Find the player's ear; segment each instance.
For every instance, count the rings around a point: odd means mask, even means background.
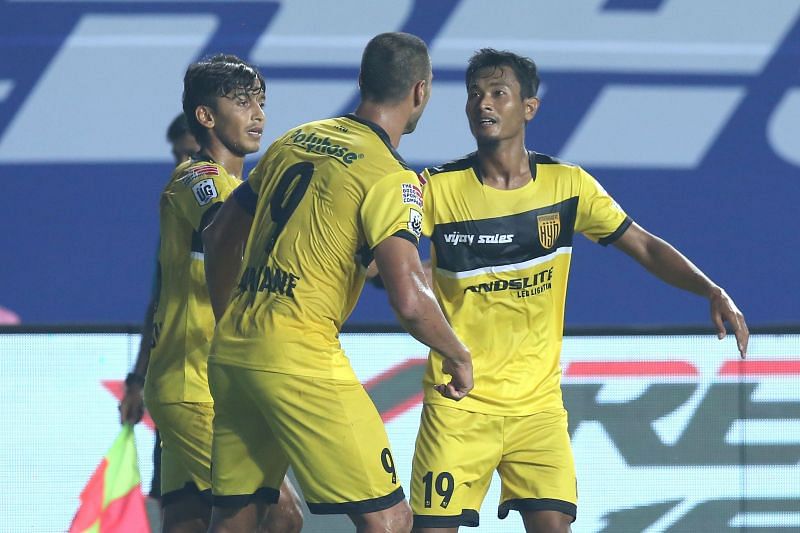
[[[523,102],[525,111],[525,121],[527,122],[533,119],[538,110],[540,104],[540,100],[536,97],[525,98]]]
[[[427,92],[429,89],[427,80],[420,80],[415,83],[413,87],[414,107],[418,107],[422,105],[426,102],[426,98]]]
[[[208,106],[204,105],[196,106],[195,112],[195,116],[198,122],[205,128],[211,129],[215,126],[215,121],[212,109]]]

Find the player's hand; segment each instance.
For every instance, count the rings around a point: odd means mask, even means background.
[[[442,367],[442,372],[451,376],[451,381],[447,384],[434,385],[434,388],[444,397],[457,401],[463,399],[473,388],[473,372],[471,360],[464,362],[456,362],[450,359],[444,359]]]
[[[749,331],[743,315],[733,301],[724,290],[720,288],[712,293],[710,297],[710,306],[711,318],[716,328],[718,339],[724,339],[726,335],[725,321],[729,324],[735,335],[739,352],[742,359],[746,357],[747,348],[749,337]]]
[[[126,386],[125,393],[119,405],[120,417],[120,422],[123,424],[127,423],[132,424],[138,423],[142,418],[144,414],[144,404],[142,388],[138,385]]]

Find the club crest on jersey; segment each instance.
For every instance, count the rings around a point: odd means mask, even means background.
[[[402,200],[404,204],[412,204],[417,206],[422,209],[423,206],[423,201],[422,192],[420,188],[412,184],[407,183],[403,183],[401,186],[402,196]]]
[[[414,209],[410,209],[408,225],[407,226],[409,230],[418,238],[420,238],[422,233],[422,214]]]
[[[217,197],[218,193],[215,187],[213,179],[204,179],[192,186],[192,190],[197,201],[200,206],[203,206],[209,203],[212,199]]]
[[[545,249],[553,248],[559,236],[561,227],[560,220],[560,214],[557,212],[549,214],[539,215],[537,217],[538,234],[540,242]]]

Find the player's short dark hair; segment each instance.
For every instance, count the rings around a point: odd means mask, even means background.
[[[251,94],[265,92],[265,82],[263,77],[256,68],[234,55],[224,54],[218,54],[211,57],[192,64],[188,68],[184,77],[183,108],[187,121],[189,130],[198,140],[205,139],[206,131],[197,120],[195,114],[196,108],[201,105],[214,106],[215,98],[229,95],[233,92],[241,90]]]
[[[392,103],[403,99],[414,84],[420,80],[427,80],[431,72],[431,65],[427,47],[424,41],[417,36],[401,32],[381,33],[371,39],[363,52],[360,75],[360,93],[362,99],[380,103]]]
[[[182,112],[174,118],[168,127],[166,136],[169,142],[173,143],[185,134],[190,133],[187,119],[185,113]]]
[[[520,85],[520,94],[522,99],[533,97],[537,95],[540,82],[535,62],[531,59],[508,51],[500,51],[490,48],[484,48],[479,50],[470,58],[465,77],[465,81],[468,88],[478,72],[485,68],[508,66],[512,69]]]

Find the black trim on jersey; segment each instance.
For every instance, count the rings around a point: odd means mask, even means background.
[[[464,509],[460,515],[448,516],[414,515],[413,520],[413,528],[449,528],[462,526],[471,527],[479,527],[479,514],[477,510],[469,509]]]
[[[254,216],[256,210],[258,198],[257,193],[253,190],[248,181],[245,181],[237,186],[232,193],[238,204],[248,213],[252,216]]]
[[[194,482],[187,482],[182,488],[168,492],[162,495],[161,496],[161,506],[164,507],[184,500],[192,496],[199,496],[206,502],[210,504],[212,503],[211,489],[200,490]]]
[[[396,160],[408,171],[410,168],[401,155],[396,150],[392,144],[390,138],[387,133],[382,127],[375,123],[351,113],[343,117],[367,126],[381,139]]]
[[[387,509],[404,500],[405,496],[402,487],[398,487],[396,490],[384,496],[355,502],[329,503],[316,503],[306,502],[308,506],[309,510],[313,514],[361,514],[375,512]]]
[[[412,243],[415,247],[418,246],[419,242],[418,238],[414,234],[409,231],[405,230],[401,230],[391,235],[394,237],[398,237],[408,241]]]
[[[269,487],[261,487],[251,494],[237,495],[213,495],[213,506],[229,508],[242,508],[251,503],[259,501],[268,504],[274,504],[278,502],[280,491]]]
[[[487,219],[437,224],[434,229],[431,240],[435,247],[438,267],[451,272],[462,272],[479,268],[517,264],[550,254],[557,248],[572,245],[579,197],[573,197],[552,205],[517,214]],[[550,248],[544,248],[539,239],[537,217],[544,214],[560,213],[560,231],[556,240]],[[459,237],[467,240],[453,244],[452,240]],[[476,242],[482,239],[488,242]],[[492,238],[499,242],[491,242]],[[501,242],[505,239],[511,242]]]
[[[630,217],[627,217],[614,232],[607,236],[598,240],[598,243],[604,246],[608,246],[608,245],[613,243],[621,237],[630,226],[633,222]]]
[[[201,233],[212,221],[217,212],[222,208],[223,202],[216,202],[209,207],[203,214],[201,218],[199,228],[198,226],[197,231]]]
[[[478,180],[483,184],[483,179],[479,168],[477,151],[469,154],[459,159],[451,161],[442,165],[428,168],[429,175],[433,175],[444,172],[461,171],[472,168]],[[534,182],[537,176],[537,164],[545,165],[552,164],[567,164],[551,156],[544,154],[540,154],[533,151],[528,151],[530,173]]]
[[[368,267],[374,258],[373,252],[366,243],[356,252],[356,257],[360,265],[364,267],[364,268]]]
[[[438,166],[430,167],[427,169],[430,176],[432,176],[444,172],[461,171],[470,168],[475,168],[477,159],[477,152],[473,152],[463,157],[443,164]]]
[[[204,253],[204,249],[202,240],[202,236],[201,232],[197,230],[192,231],[190,251],[195,252]]]
[[[576,520],[577,508],[576,504],[562,500],[545,498],[538,499],[529,498],[523,499],[513,499],[503,502],[498,508],[498,519],[505,519],[508,515],[510,510],[525,511],[557,511],[572,517],[572,522]]]

